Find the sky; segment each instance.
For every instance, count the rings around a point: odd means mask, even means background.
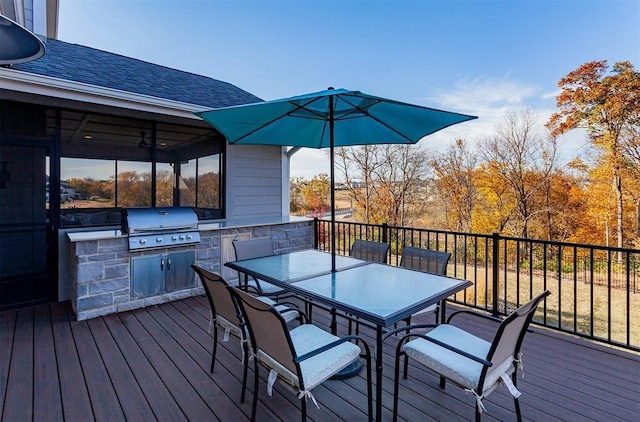
[[[465,139],[472,145],[487,137],[507,113],[524,109],[534,109],[542,126],[556,109],[555,96],[559,93],[558,80],[585,62],[605,60],[611,65],[618,61],[628,61],[640,69],[640,0],[349,0],[60,0],[58,39],[206,76],[231,83],[265,100],[270,100],[323,90],[330,87],[358,90],[374,95],[439,109],[478,116],[476,120],[449,127],[420,141],[418,146],[442,153],[458,138]],[[291,158],[291,176],[309,179],[320,173],[329,173],[329,156],[324,150],[302,149]],[[586,142],[584,133],[576,131],[559,138],[560,160],[567,161],[584,152]]]

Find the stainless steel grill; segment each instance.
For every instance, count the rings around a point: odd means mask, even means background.
[[[198,219],[193,209],[186,207],[157,207],[153,208],[126,208],[122,210],[122,232],[129,235],[129,250],[136,250],[177,246],[200,242],[200,234],[198,228]]]

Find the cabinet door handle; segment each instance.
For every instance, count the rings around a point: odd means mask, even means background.
[[[160,262],[161,271],[164,271],[164,259],[161,259]]]
[[[170,270],[171,268],[171,262],[170,258],[167,258],[167,270]]]

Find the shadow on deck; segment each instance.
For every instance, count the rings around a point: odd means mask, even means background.
[[[215,420],[228,421],[247,420],[251,412],[251,391],[243,404],[239,403],[241,374],[240,349],[235,342],[221,343],[214,375],[209,373],[212,337],[208,332],[209,309],[205,297],[197,297],[123,313],[77,322],[68,303],[53,304],[0,313],[0,420],[5,421],[68,421]],[[536,327],[535,332],[527,335],[523,347],[525,377],[517,384],[523,394],[520,401],[525,420],[549,421],[558,420],[636,421],[640,412],[640,357],[635,354]],[[436,376],[417,366],[410,369],[409,379],[400,381],[400,420],[462,421],[474,418],[474,398],[455,387],[440,390]],[[313,391],[321,409],[308,402],[309,419],[316,421],[366,421],[366,385],[363,371],[359,376],[342,381],[329,381]],[[258,421],[296,421],[300,419],[298,398],[277,386],[270,398],[263,381],[259,394]],[[488,411],[482,418],[487,421],[515,420],[512,399],[505,388],[499,388],[484,402]],[[393,346],[386,345],[385,356],[383,419],[391,420],[393,362]],[[493,328],[491,322],[471,320],[461,316],[457,325],[486,338]],[[325,328],[330,320],[316,309],[313,322]],[[346,331],[346,325],[340,325],[341,334]]]

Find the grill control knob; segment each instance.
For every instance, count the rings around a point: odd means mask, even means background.
[[[186,236],[187,240],[191,240],[192,238],[192,236],[190,235],[188,235]]]
[[[146,240],[145,239],[141,239],[140,238],[139,243],[142,245],[146,244]]]
[[[156,240],[157,243],[162,243],[163,239],[162,237],[157,237]]]
[[[183,235],[181,235],[179,236],[180,240],[184,240],[185,238],[185,236]]]
[[[173,241],[177,241],[178,239],[178,237],[174,235],[174,236],[171,237],[172,242]]]

